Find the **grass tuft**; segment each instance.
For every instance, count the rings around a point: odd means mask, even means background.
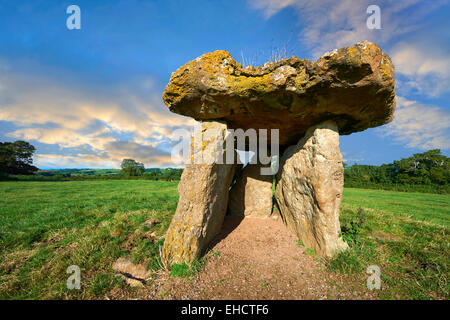
[[[203,258],[199,258],[201,259],[196,260],[189,266],[188,264],[184,263],[179,264],[175,263],[171,265],[169,275],[172,277],[189,277],[196,274],[201,271],[201,270],[205,264],[205,259]]]

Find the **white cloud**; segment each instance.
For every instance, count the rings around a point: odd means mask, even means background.
[[[9,137],[59,146],[60,150],[57,154],[38,155],[38,164],[50,163],[56,167],[96,165],[95,167],[118,166],[123,157],[130,157],[143,162],[147,166],[170,166],[170,160],[166,151],[162,151],[170,142],[168,137],[172,131],[178,128],[191,128],[196,122],[192,119],[171,113],[161,101],[161,93],[155,88],[153,79],[142,79],[124,85],[96,88],[68,87],[44,76],[26,75],[9,72],[0,73],[1,94],[0,99],[0,120],[12,122],[19,128],[5,135]],[[96,158],[89,155],[69,156],[67,148],[84,148],[100,156]],[[125,139],[128,143],[118,143]]]
[[[107,168],[113,168],[117,165],[114,161],[110,161],[106,159],[96,156],[83,154],[73,155],[49,154],[37,154],[34,159],[34,163],[37,167],[54,168]]]
[[[34,164],[39,167],[52,168],[78,168],[82,167],[95,168],[119,168],[121,161],[125,158],[132,158],[139,162],[144,163],[146,167],[178,167],[173,163],[169,152],[153,147],[139,144],[134,142],[113,140],[105,145],[104,150],[91,153],[64,154],[64,150],[59,153],[43,153],[35,155]]]
[[[450,56],[438,50],[430,50],[429,47],[423,44],[417,46],[410,43],[398,43],[392,50],[391,56],[397,71],[398,72],[408,77],[406,81],[402,85],[416,90],[423,94],[427,94],[432,96],[436,96],[443,92],[448,91],[450,87]]]
[[[425,150],[432,149],[450,149],[450,111],[439,107],[426,105],[397,96],[397,106],[394,117],[394,121],[381,128],[377,129],[380,135],[392,137],[396,142],[404,144],[409,147]]]
[[[299,37],[312,49],[315,58],[332,49],[352,45],[365,39],[379,44],[384,44],[393,37],[421,28],[418,21],[432,10],[441,5],[442,1],[436,1],[423,6],[425,2],[420,0],[386,1],[379,3],[381,10],[381,30],[371,30],[367,28],[366,21],[369,15],[366,11],[369,5],[376,4],[371,0],[362,0],[358,1],[350,0],[322,0],[318,1],[300,0],[288,0],[284,1],[272,0],[248,0],[253,8],[263,10],[266,17],[270,17],[289,5],[299,14],[299,21],[304,25]],[[406,10],[420,4],[420,10],[414,10],[414,14]]]
[[[55,123],[59,124],[66,129],[75,130],[81,130],[90,125],[94,120],[107,124],[113,131],[133,133],[143,138],[150,137],[156,134],[164,134],[174,126],[183,126],[193,124],[193,120],[170,113],[160,100],[161,92],[156,92],[152,88],[147,94],[139,94],[126,87],[110,87],[108,94],[94,93],[82,88],[67,88],[53,82],[37,77],[18,75],[8,75],[4,82],[0,74],[0,82],[4,85],[3,94],[8,100],[0,105],[0,119],[13,122],[19,125],[24,125]]]
[[[311,51],[312,55],[316,58],[333,49],[352,45],[363,40],[368,40],[380,45],[386,52],[391,52],[397,72],[402,74],[408,78],[406,82],[398,82],[400,89],[415,89],[421,93],[434,96],[449,90],[450,84],[449,59],[450,52],[442,52],[442,40],[429,39],[429,34],[421,31],[427,21],[426,17],[433,11],[449,2],[446,1],[405,0],[401,1],[383,1],[375,2],[371,0],[321,0],[317,1],[301,0],[280,1],[276,0],[249,0],[252,7],[263,11],[266,17],[271,17],[283,8],[290,6],[297,12],[302,28],[299,34],[299,38]],[[366,13],[367,7],[372,4],[379,4],[381,11],[381,30],[371,30],[366,27],[366,19],[370,15]],[[401,36],[409,39],[408,44],[395,44]],[[440,24],[435,28],[443,28]]]
[[[294,4],[298,1],[296,0],[279,0],[275,1],[271,0],[259,0],[255,1],[250,1],[250,5],[255,9],[259,9],[264,11],[265,18],[269,18],[284,8],[285,8]]]
[[[104,150],[106,144],[115,141],[115,139],[109,136],[102,136],[102,134],[110,132],[110,130],[106,127],[96,132],[89,134],[78,134],[76,131],[63,128],[23,128],[6,134],[6,136],[18,139],[29,140],[35,140],[47,144],[57,144],[63,148],[70,148],[88,145],[94,150]]]
[[[365,160],[366,159],[361,157],[357,157],[351,156],[349,157],[348,153],[341,151],[341,153],[343,157],[343,162],[348,163],[354,163],[361,162]]]

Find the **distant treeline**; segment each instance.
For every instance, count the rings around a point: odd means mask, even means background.
[[[344,174],[345,187],[381,189],[400,191],[436,193],[450,193],[450,159],[441,153],[440,149],[435,149],[422,153],[417,153],[410,157],[379,166],[354,164],[350,166],[345,165]],[[2,178],[10,180],[43,181],[113,179],[160,180],[172,181],[180,179],[183,169],[173,168],[144,168],[142,164],[130,159],[125,159],[122,163],[122,169],[68,169],[40,170],[33,174],[26,176],[22,175],[18,176],[12,175]]]
[[[9,178],[12,180],[35,181],[53,181],[76,180],[112,180],[125,179],[148,180],[164,180],[171,181],[180,179],[183,169],[171,168],[147,168],[142,175],[136,176],[124,175],[121,169],[64,169],[40,170],[33,175],[25,176],[13,176]]]
[[[400,191],[410,191],[436,193],[450,193],[450,174],[449,170],[450,164],[449,158],[441,154],[439,148],[422,153],[418,153],[408,158],[401,159],[390,164],[384,164],[380,166],[362,165],[355,164],[351,166],[346,166],[344,170],[344,179],[346,187],[384,189]]]

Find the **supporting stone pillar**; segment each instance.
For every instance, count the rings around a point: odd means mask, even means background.
[[[309,128],[305,135],[297,144],[286,149],[280,161],[280,169],[277,177],[276,198],[280,208],[282,217],[288,228],[295,233],[305,246],[314,249],[319,256],[331,257],[339,251],[349,247],[338,235],[340,231],[339,214],[341,200],[343,189],[343,171],[342,156],[339,149],[339,134],[337,125],[332,121],[327,121]]]
[[[273,175],[261,175],[260,170],[263,166],[260,164],[248,164],[237,178],[236,182],[231,189],[228,210],[231,215],[243,217],[269,217],[272,212],[272,193]]]
[[[227,208],[229,190],[235,170],[235,164],[190,164],[186,166],[178,186],[179,196],[178,206],[165,237],[163,249],[163,259],[168,264],[185,262],[190,263],[202,255],[213,238],[220,232]],[[196,148],[192,142],[191,147],[194,151],[191,157],[192,161],[201,153],[205,155],[221,148],[227,133],[226,123],[214,121],[203,121],[201,133],[204,140],[197,145],[201,146]],[[206,137],[205,131],[209,129],[218,130],[216,135]]]

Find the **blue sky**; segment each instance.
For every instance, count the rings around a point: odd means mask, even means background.
[[[450,1],[425,1],[412,0],[396,1],[334,0],[314,1],[298,0],[190,1],[186,0],[142,1],[137,0],[81,1],[25,1],[1,0],[0,5],[0,141],[27,140],[38,148],[34,163],[41,168],[117,168],[122,158],[130,157],[143,162],[147,167],[171,166],[169,133],[178,128],[189,128],[196,124],[193,120],[170,113],[161,101],[161,96],[172,72],[182,65],[206,52],[220,49],[229,51],[237,61],[261,64],[268,60],[272,47],[288,46],[289,54],[304,58],[314,59],[331,50],[366,40],[374,42],[390,55],[396,68],[397,107],[394,121],[388,125],[341,137],[340,147],[345,160],[350,163],[380,164],[438,147],[448,156],[450,147]],[[81,9],[81,30],[67,30],[66,25],[66,7],[76,3]],[[381,30],[371,30],[366,27],[367,7],[373,3],[381,7]]]

